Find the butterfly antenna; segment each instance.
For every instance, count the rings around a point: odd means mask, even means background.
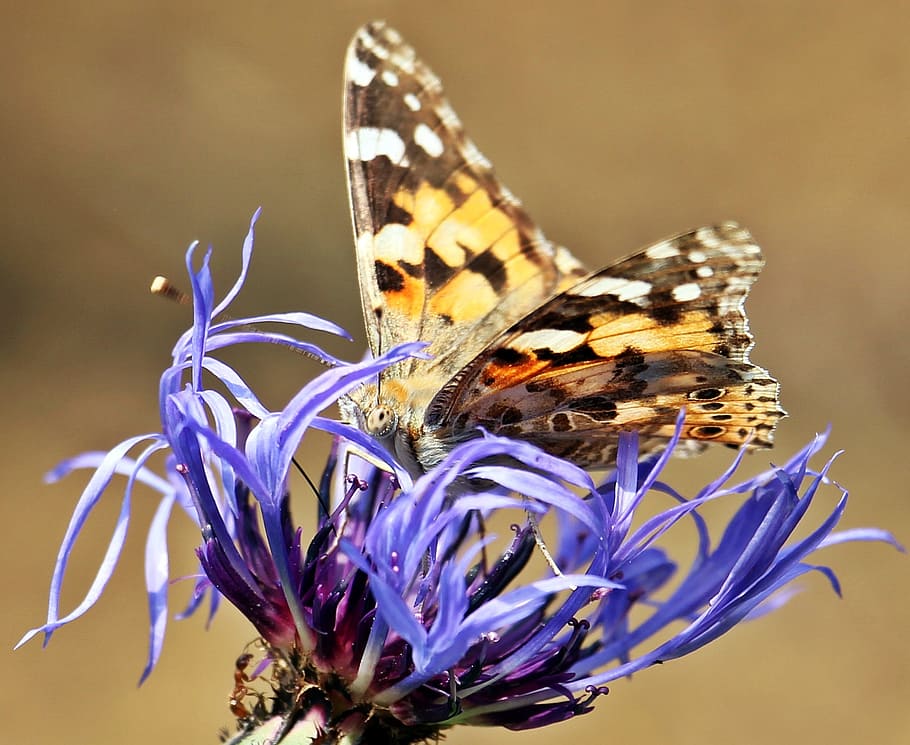
[[[305,470],[295,458],[292,458],[292,463],[298,471],[304,478],[315,496],[322,512],[326,515],[330,514],[329,511],[329,505],[326,503],[323,495],[309,476]]]
[[[159,275],[154,278],[150,286],[150,292],[155,295],[177,303],[181,305],[192,305],[192,296],[184,292],[167,278]],[[278,339],[266,339],[271,343],[288,348],[295,353],[330,368],[337,367],[337,363],[330,362],[307,350],[294,347],[288,342]],[[236,328],[249,331],[258,331],[257,326],[250,324],[241,324]],[[222,320],[230,322],[237,320],[228,315],[221,315]]]
[[[377,356],[381,356],[383,352],[382,347],[382,308],[376,308],[375,311],[377,335]],[[381,401],[381,395],[382,373],[377,374],[376,397],[376,405],[379,406]]]
[[[557,564],[547,546],[541,530],[537,515],[529,509],[526,509],[526,515],[528,519],[529,525],[534,536],[535,542],[544,559],[556,576],[563,576],[563,573]],[[577,588],[572,587],[573,590]]]

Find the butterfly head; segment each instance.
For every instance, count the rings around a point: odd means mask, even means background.
[[[413,454],[414,448],[407,415],[408,410],[407,399],[395,394],[403,393],[396,384],[384,384],[380,387],[374,384],[365,385],[355,390],[339,401],[342,418],[373,438],[411,472],[417,472],[416,462]]]
[[[384,403],[378,403],[365,413],[364,420],[364,430],[373,437],[380,440],[386,439],[395,432],[398,426],[398,416],[394,409],[389,405]]]

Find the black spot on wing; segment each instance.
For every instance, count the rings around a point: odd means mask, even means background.
[[[510,366],[522,365],[530,360],[529,356],[525,353],[509,347],[500,347],[493,351],[491,355],[491,361],[499,365]]]
[[[509,407],[503,411],[500,418],[503,424],[506,425],[515,424],[521,421],[523,417],[522,412],[517,407]]]
[[[554,299],[537,311],[516,323],[512,330],[516,332],[527,332],[542,329],[567,330],[582,332],[586,332],[594,329],[588,319],[590,315],[602,309],[603,303],[601,298],[593,298],[563,294]]]
[[[507,278],[504,263],[494,255],[492,251],[487,250],[482,252],[477,255],[466,264],[466,269],[482,275],[486,279],[497,294],[501,294],[505,287]],[[467,248],[459,244],[467,252]]]
[[[571,430],[571,423],[569,417],[564,413],[560,412],[552,416],[550,421],[552,427],[555,432],[563,432]]]
[[[617,362],[625,366],[630,365],[638,366],[645,364],[645,357],[643,352],[638,348],[631,346],[627,346],[616,358]]]
[[[413,222],[413,215],[393,201],[389,205],[386,216],[389,223],[393,223],[408,226]]]
[[[541,361],[550,361],[555,362],[557,367],[567,366],[589,362],[593,362],[603,360],[588,344],[582,344],[571,350],[558,352],[546,347],[538,348],[533,350],[534,355]]]
[[[540,267],[550,267],[550,255],[546,252],[540,250],[539,243],[535,240],[527,240],[523,235],[520,247],[521,254],[534,264]],[[512,218],[524,229],[524,232],[529,233],[533,232],[533,224],[522,213],[518,213],[517,217]],[[499,207],[511,217],[515,211],[508,205],[502,205]]]
[[[517,424],[522,421],[523,415],[520,409],[508,403],[500,401],[492,405],[483,414],[481,418],[481,424],[496,431],[502,432],[505,429]]]
[[[417,279],[422,279],[424,276],[424,265],[420,264],[414,264],[401,260],[397,262],[399,268],[401,269],[410,276]]]
[[[692,400],[705,401],[710,401],[722,397],[725,392],[723,389],[715,388],[704,388],[691,392],[688,397]]]
[[[591,395],[588,396],[569,400],[563,404],[564,408],[570,409],[586,415],[597,421],[609,421],[617,417],[617,408],[615,402],[607,396],[601,395]]]
[[[407,168],[393,162],[383,153],[367,161],[356,160],[352,159],[348,161],[352,184],[361,184],[369,196],[369,208],[371,215],[369,224],[359,225],[360,231],[367,230],[377,231],[387,224],[397,222],[408,224],[412,218],[407,217],[407,222],[399,218],[400,213],[408,214],[396,205],[392,198],[392,190],[408,173]]]
[[[614,398],[618,400],[623,400],[627,401],[641,398],[644,394],[648,387],[648,381],[637,378],[632,378],[622,381],[622,386],[615,389]]]
[[[451,168],[447,167],[439,168],[427,168],[422,175],[430,184],[442,190],[451,201],[454,207],[457,208],[464,204],[473,191],[469,192],[464,191],[459,185],[456,180],[451,178]],[[478,182],[477,187],[481,186]]]
[[[437,289],[446,283],[453,275],[455,270],[443,261],[432,248],[426,247],[424,253],[424,262],[423,267],[426,280],[431,289]]]
[[[544,393],[550,397],[555,405],[559,405],[567,399],[570,394],[562,387],[550,380],[546,381],[539,381],[531,380],[524,384],[525,389],[529,394]]]
[[[652,304],[648,311],[649,315],[662,326],[670,326],[678,323],[681,317],[683,310],[679,302],[672,298],[669,293],[660,293],[655,296]]]
[[[634,347],[626,347],[614,360],[615,369],[611,378],[612,382],[628,382],[637,379],[639,375],[647,371],[648,367],[644,354],[638,349]]]
[[[577,315],[569,315],[556,309],[555,311],[546,312],[535,318],[534,327],[539,328],[558,330],[566,330],[581,333],[586,333],[590,331],[594,328],[589,319],[589,314],[585,313]],[[527,330],[533,330],[532,327]]]
[[[404,289],[404,276],[395,268],[379,260],[375,261],[375,269],[378,288],[382,292],[398,292]]]

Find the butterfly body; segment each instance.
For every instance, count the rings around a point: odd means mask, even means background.
[[[429,359],[411,359],[384,370],[376,384],[357,389],[342,404],[343,416],[377,438],[415,474],[434,466],[457,443],[486,431],[522,438],[585,467],[610,467],[619,431],[635,429],[641,434],[643,449],[658,449],[672,435],[679,410],[687,409],[683,436],[694,450],[707,442],[768,446],[775,423],[781,416],[777,382],[747,358],[752,342],[742,304],[762,265],[761,253],[747,231],[732,223],[705,227],[661,241],[602,270],[590,273],[565,249],[548,241],[467,136],[444,96],[438,79],[393,29],[377,22],[361,29],[347,51],[345,93],[345,141],[363,311],[371,350],[376,355],[403,341],[425,340]]]

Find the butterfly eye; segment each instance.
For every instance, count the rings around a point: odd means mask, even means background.
[[[387,405],[381,404],[373,408],[366,417],[366,429],[367,433],[374,437],[381,438],[387,437],[393,432],[397,425],[397,416],[393,410]]]

